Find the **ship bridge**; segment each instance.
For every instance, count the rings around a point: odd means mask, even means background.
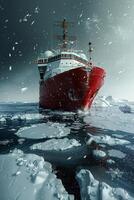
[[[38,67],[41,75],[41,79],[47,79],[56,75],[72,69],[80,67],[90,67],[90,63],[89,62],[84,54],[79,55],[78,53],[72,52],[62,52],[58,54],[47,58],[39,58],[38,61]]]
[[[74,60],[79,62],[83,64],[84,65],[89,65],[89,61],[87,59],[82,58],[79,54],[72,52],[61,52],[60,54],[47,58],[39,58],[38,61],[38,66],[50,63],[61,60],[61,59],[64,60],[69,60],[67,59],[71,60]],[[84,55],[83,53],[82,55]],[[86,58],[86,56],[84,57]]]

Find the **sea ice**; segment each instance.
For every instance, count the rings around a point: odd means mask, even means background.
[[[118,150],[114,149],[110,150],[108,150],[108,153],[110,157],[114,157],[122,159],[125,158],[126,154]]]
[[[69,149],[74,147],[81,146],[81,145],[77,140],[73,139],[63,138],[65,139],[52,139],[45,142],[34,144],[31,146],[32,151],[33,150],[37,149],[40,150],[52,150],[61,151]]]
[[[107,162],[109,164],[115,164],[115,161],[111,159],[108,159]]]
[[[80,187],[81,199],[82,200],[89,200],[87,199],[94,200],[100,200],[98,199],[105,200],[121,200],[119,199],[126,200],[133,200],[134,198],[129,195],[124,189],[120,188],[113,188],[104,182],[100,182],[94,178],[90,171],[85,169],[82,169],[77,173],[76,178],[78,182]]]
[[[109,173],[112,179],[112,182],[115,178],[115,180],[120,179],[121,179],[124,173],[124,172],[121,171],[117,168],[113,169],[111,168],[107,171],[106,172],[108,175]]]
[[[5,155],[0,155],[0,180],[1,184],[0,189],[0,199],[5,200],[9,199],[12,200],[18,199],[19,200],[24,200],[28,199],[33,200],[43,200],[48,199],[56,200],[60,199],[69,200],[74,199],[73,196],[68,194],[62,184],[61,180],[57,179],[56,175],[52,173],[52,168],[50,163],[46,162],[43,158],[33,154],[24,154],[20,150],[16,150],[9,154]]]
[[[131,113],[132,111],[130,106],[126,105],[122,106],[119,106],[119,108],[122,112],[127,113]]]
[[[99,144],[106,144],[111,146],[118,145],[130,144],[130,142],[126,140],[122,139],[120,139],[106,135],[93,135],[89,134],[90,136],[89,141],[88,139],[87,144],[89,144],[91,140],[94,141]]]
[[[25,114],[17,114],[11,117],[11,119],[12,121],[20,119],[18,120],[27,120],[25,121],[31,120],[35,120],[42,119],[45,117],[41,114],[37,113],[29,113]]]
[[[95,159],[100,160],[106,157],[106,153],[104,151],[100,150],[93,150],[92,155],[93,153],[94,158],[97,158]]]
[[[96,106],[96,104],[94,104],[90,110],[90,113],[86,116],[84,117],[84,121],[92,126],[115,131],[117,130],[132,133],[134,133],[134,117],[133,112],[134,106],[128,102],[126,103],[128,104],[127,109],[128,107],[130,108],[132,113],[125,113],[121,111],[119,107],[125,108],[127,107],[123,107],[126,102],[124,101],[114,101],[113,99],[108,101],[108,100],[102,98],[104,104],[104,99],[107,104],[105,103],[106,106],[105,107],[101,105],[102,104]],[[132,108],[133,106],[133,110]]]
[[[5,117],[0,116],[0,122],[6,122],[6,121]]]
[[[21,137],[34,139],[49,138],[58,138],[66,136],[69,134],[70,134],[70,129],[66,127],[65,128],[65,124],[62,124],[49,122],[48,123],[44,123],[30,126],[31,127],[25,127],[20,129],[16,134],[17,136]]]
[[[134,145],[130,144],[132,145],[126,145],[126,149],[127,148],[134,151]]]
[[[0,143],[0,145],[8,145],[10,142],[10,140],[1,140]]]
[[[12,121],[19,121],[17,120],[29,121],[42,119],[45,117],[41,114],[31,113],[32,114],[28,113],[26,114],[16,114],[12,116],[11,115],[7,115],[3,114],[5,115],[0,115],[0,122],[5,123],[6,123],[7,119],[11,120]]]

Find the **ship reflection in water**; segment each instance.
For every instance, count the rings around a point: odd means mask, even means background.
[[[80,184],[80,178],[83,172],[81,169],[85,170],[85,174],[89,171],[94,176],[95,180],[102,181],[109,185],[108,187],[121,188],[125,189],[133,197],[134,178],[133,161],[133,149],[127,148],[134,140],[132,134],[124,132],[107,130],[91,126],[91,125],[84,120],[85,116],[69,112],[57,112],[49,110],[42,110],[38,111],[38,104],[2,104],[0,107],[1,112],[0,119],[0,161],[4,155],[5,157],[15,151],[14,155],[20,155],[19,150],[23,151],[24,155],[32,154],[44,157],[45,162],[46,161],[52,164],[53,172],[60,179],[61,179],[67,193],[75,196],[75,199],[82,199],[79,195],[84,195],[81,191],[82,187],[82,179]],[[91,181],[91,176],[89,181],[87,176],[86,185]],[[0,177],[2,176],[2,173],[6,173],[1,170]],[[85,191],[85,199],[89,199],[86,196],[86,189]],[[86,179],[86,174],[82,177]],[[1,169],[3,164],[0,162]],[[12,198],[10,193],[11,200],[15,197]],[[117,194],[119,195],[118,189]],[[4,193],[3,196],[3,200],[4,200]]]

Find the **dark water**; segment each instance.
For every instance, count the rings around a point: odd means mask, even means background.
[[[75,113],[68,114],[70,113],[53,112],[49,110],[43,112],[43,118],[35,118],[34,115],[39,113],[38,104],[0,104],[0,120],[3,116],[4,120],[0,122],[0,154],[7,154],[15,148],[21,149],[25,153],[34,153],[38,155],[43,156],[45,160],[51,163],[56,174],[62,181],[64,186],[69,193],[75,195],[75,199],[80,199],[80,190],[77,182],[75,178],[76,172],[81,168],[89,169],[97,180],[103,181],[110,185],[110,186],[123,188],[129,192],[133,197],[134,189],[134,150],[128,148],[124,145],[108,146],[110,145],[102,145],[98,144],[98,146],[106,152],[111,149],[118,150],[126,154],[127,155],[123,158],[112,157],[111,159],[116,162],[112,164],[108,164],[106,160],[100,163],[94,160],[91,153],[92,148],[88,147],[85,145],[88,138],[89,138],[88,133],[94,134],[95,135],[104,134],[112,136],[116,134],[116,137],[125,139],[129,141],[134,146],[134,134],[118,131],[106,130],[90,126],[90,123],[86,124],[83,120],[84,116],[82,118]],[[17,136],[15,134],[20,128],[31,125],[41,123],[46,123],[50,121],[53,122],[57,122],[60,124],[65,123],[67,128],[68,126],[72,132],[66,137],[70,138],[74,138],[81,143],[81,147],[77,147],[64,151],[57,152],[53,151],[30,150],[30,146],[33,144],[45,141],[49,139],[26,139],[23,141]],[[25,119],[25,114],[32,114],[33,118]],[[68,160],[69,156],[72,158]]]

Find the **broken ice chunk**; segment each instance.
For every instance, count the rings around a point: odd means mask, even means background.
[[[82,200],[89,200],[87,199],[94,200],[100,200],[98,199],[105,200],[120,200],[118,199],[127,200],[133,200],[134,198],[127,193],[128,192],[121,188],[113,188],[104,182],[100,182],[94,178],[90,171],[85,169],[82,169],[77,173],[76,178],[78,182],[80,187],[81,199]]]
[[[81,145],[77,140],[73,139],[63,138],[65,139],[52,139],[45,142],[34,144],[31,146],[32,151],[33,150],[37,149],[40,150],[52,150],[61,151],[69,149],[74,147],[81,146]]]

